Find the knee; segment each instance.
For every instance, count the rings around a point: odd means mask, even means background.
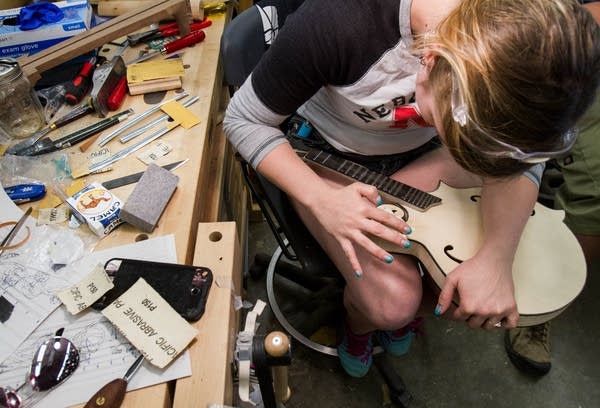
[[[379,293],[379,295],[365,302],[363,313],[373,326],[379,329],[386,330],[394,330],[405,326],[413,320],[416,314],[419,309],[422,298],[422,289],[420,280],[411,282],[398,281],[393,284],[388,284],[384,290]]]

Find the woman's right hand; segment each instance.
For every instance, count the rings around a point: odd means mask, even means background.
[[[409,241],[405,234],[410,232],[410,227],[401,219],[376,207],[383,203],[378,191],[374,186],[356,182],[341,188],[330,187],[316,196],[308,205],[309,209],[329,234],[333,236],[339,243],[357,276],[362,275],[362,268],[356,253],[356,245],[360,246],[375,257],[389,264],[393,259],[391,255],[371,240],[368,235],[373,235],[402,247]]]
[[[261,162],[258,167],[259,171],[311,212],[314,217],[339,244],[357,276],[362,275],[362,269],[356,253],[357,244],[382,262],[393,262],[393,257],[371,240],[367,235],[371,234],[402,247],[407,241],[406,234],[411,229],[404,221],[385,211],[376,207],[383,202],[375,186],[357,182],[342,187],[338,182],[329,182],[303,162],[289,144],[281,144],[272,150]]]

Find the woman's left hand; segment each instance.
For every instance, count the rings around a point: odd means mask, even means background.
[[[516,328],[519,316],[514,294],[514,287],[512,277],[512,262],[508,260],[500,260],[480,255],[476,256],[463,262],[448,275],[439,297],[436,313],[442,314],[451,306],[454,293],[458,293],[459,305],[451,314],[452,319],[465,321],[469,327],[474,328],[480,327],[489,330],[500,327],[505,328]]]

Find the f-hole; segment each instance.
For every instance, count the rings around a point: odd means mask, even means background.
[[[454,250],[454,248],[452,245],[448,245],[444,247],[444,252],[448,258],[449,258],[458,263],[462,263],[464,261],[458,258],[457,258],[450,253],[450,251]]]

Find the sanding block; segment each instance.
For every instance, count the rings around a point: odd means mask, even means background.
[[[145,232],[152,232],[156,226],[159,219],[176,189],[179,178],[178,176],[163,168],[154,164],[150,164],[140,179],[138,183],[120,211],[120,219],[136,227]]]

